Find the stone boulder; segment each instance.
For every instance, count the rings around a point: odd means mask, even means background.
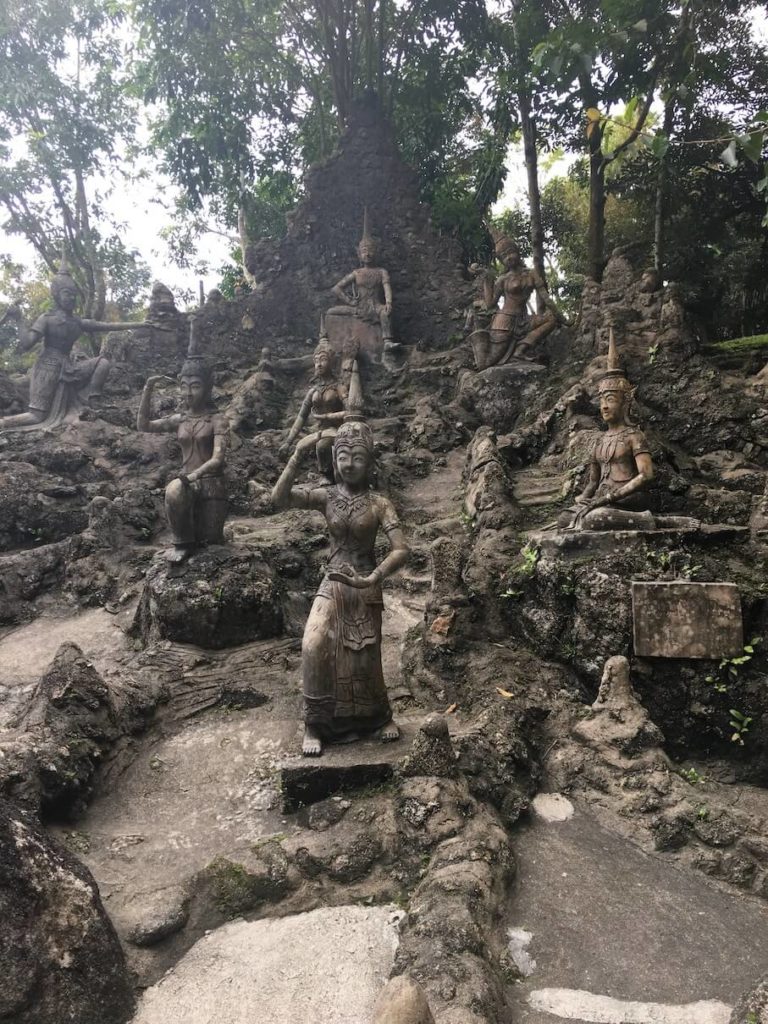
[[[161,558],[156,559],[147,573],[144,590],[137,614],[136,628],[144,643],[160,638],[212,649],[220,649],[280,635],[283,624],[280,587],[274,573],[257,552],[235,547],[212,546],[195,554],[180,565],[169,564]]]
[[[768,1024],[768,975],[762,979],[747,993],[739,1000],[731,1015],[729,1024]]]
[[[80,486],[43,472],[27,462],[8,462],[0,468],[0,551],[60,540],[84,529],[87,523],[84,497]]]
[[[107,685],[76,644],[68,642],[62,644],[42,678],[27,708],[4,735],[0,747],[0,792],[21,800],[32,808],[60,819],[76,817],[88,800],[97,766],[120,732],[112,697]]]
[[[0,913],[3,923],[0,933],[0,1019],[18,1024],[122,1024],[130,1017],[133,1005],[132,989],[118,938],[103,907],[94,881],[88,870],[7,801],[0,801]]]
[[[434,1024],[434,1018],[423,990],[413,979],[406,975],[401,975],[390,980],[380,994],[374,1008],[373,1024]]]

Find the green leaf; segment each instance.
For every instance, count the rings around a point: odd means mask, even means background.
[[[733,168],[738,165],[738,158],[736,154],[736,141],[734,138],[728,145],[719,155],[720,160],[728,166],[728,167]]]
[[[651,151],[656,158],[662,160],[666,154],[670,144],[669,138],[663,133],[659,131],[653,138],[650,145]]]
[[[754,116],[753,121],[763,123],[768,123],[768,111],[760,111]]]
[[[736,140],[739,146],[750,161],[757,164],[761,157],[764,144],[764,135],[763,131],[756,131],[751,133],[737,136]]]

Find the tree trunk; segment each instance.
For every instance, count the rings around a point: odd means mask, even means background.
[[[605,197],[605,166],[601,149],[602,130],[596,126],[589,137],[589,183],[590,187],[589,208],[588,255],[587,276],[596,281],[601,281],[604,267]]]
[[[246,213],[242,203],[238,209],[238,230],[240,241],[243,276],[250,289],[254,288],[256,281],[254,277],[247,268],[246,261],[246,251],[250,243],[250,238],[248,233]]]
[[[660,158],[657,179],[654,226],[654,266],[659,275],[660,279],[663,279],[666,257],[665,234],[667,207],[668,175],[667,154]],[[663,130],[665,135],[668,139],[672,131],[674,119],[674,99],[671,95],[664,107]]]

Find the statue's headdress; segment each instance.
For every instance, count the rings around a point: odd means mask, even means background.
[[[66,251],[62,257],[58,271],[51,280],[50,287],[52,295],[56,298],[62,289],[66,288],[73,291],[76,295],[79,294],[79,289],[70,271],[70,267]]]
[[[494,241],[494,247],[497,258],[502,259],[511,252],[515,252],[520,253],[520,246],[511,238],[502,232],[491,229],[491,233]]]
[[[213,376],[212,371],[205,358],[202,348],[202,341],[199,326],[199,316],[195,312],[190,316],[189,327],[189,338],[187,354],[180,372],[180,378],[195,376],[201,378],[208,390],[212,390],[213,384]]]
[[[327,332],[324,315],[321,313],[320,322],[320,327],[319,340],[313,354],[327,353],[328,355],[333,356],[334,352],[329,342]]]
[[[363,394],[357,360],[353,360],[347,396],[345,418],[334,439],[333,446],[334,457],[341,448],[359,445],[364,446],[372,458],[374,453],[374,438],[372,430],[365,420],[363,414]]]
[[[607,370],[598,380],[598,395],[608,392],[619,392],[630,398],[634,395],[634,389],[620,364],[616,346],[614,330],[612,325],[609,329],[609,341],[607,365]]]
[[[364,246],[371,250],[376,248],[376,242],[370,230],[368,207],[364,206],[363,231],[362,236],[358,245],[358,250]]]

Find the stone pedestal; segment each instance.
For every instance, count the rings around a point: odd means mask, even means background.
[[[330,346],[344,358],[357,356],[363,364],[370,363],[381,363],[383,355],[384,347],[380,325],[376,323],[372,323],[353,315],[347,316],[329,313],[324,317]]]
[[[272,570],[256,553],[244,548],[221,546],[211,546],[195,554],[182,564],[169,564],[159,555],[148,571],[134,627],[145,643],[159,638],[213,649],[218,649],[276,636],[282,632],[283,622],[280,588]]]

